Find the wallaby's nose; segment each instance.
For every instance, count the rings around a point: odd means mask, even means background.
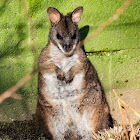
[[[64,40],[65,42],[63,46],[64,51],[67,52],[71,51],[73,47],[72,46],[70,42],[71,41],[68,35],[67,38],[66,36]]]
[[[64,48],[65,51],[68,52],[72,50],[72,46],[70,45],[65,45]]]

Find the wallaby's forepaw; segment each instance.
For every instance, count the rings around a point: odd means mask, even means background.
[[[63,71],[59,68],[57,66],[56,72],[57,78],[60,80],[64,80],[64,75]]]
[[[65,77],[65,82],[68,83],[72,82],[73,78],[72,73],[69,71]]]
[[[63,73],[59,73],[58,75],[57,73],[57,79],[62,80],[64,80],[64,74]]]

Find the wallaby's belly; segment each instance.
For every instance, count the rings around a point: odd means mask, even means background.
[[[56,139],[63,139],[64,135],[64,133],[68,131],[68,130],[72,130],[75,131],[71,133],[76,133],[84,137],[89,137],[88,134],[91,130],[91,128],[89,120],[89,113],[88,113],[85,111],[82,115],[78,109],[80,104],[80,102],[79,102],[82,95],[82,85],[83,75],[81,74],[80,73],[75,75],[73,81],[70,83],[66,83],[57,79],[56,74],[52,73],[48,73],[50,74],[45,74],[44,76],[46,84],[46,93],[49,100],[52,104],[55,104],[55,109],[57,113],[54,117],[50,116],[50,125],[54,131],[53,133],[56,137]]]

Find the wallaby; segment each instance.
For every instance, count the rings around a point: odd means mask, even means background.
[[[81,6],[76,8],[73,12],[63,16],[56,8],[50,7],[47,10],[48,15],[51,25],[49,36],[48,44],[42,51],[40,55],[38,64],[39,68],[38,81],[38,90],[39,94],[37,108],[37,114],[40,122],[43,127],[48,138],[54,140],[90,140],[92,136],[92,131],[97,132],[100,130],[108,128],[113,126],[112,118],[110,114],[109,106],[107,102],[106,97],[100,82],[98,78],[97,73],[85,54],[85,52],[79,47],[80,39],[80,34],[78,28],[78,22],[80,21],[83,11],[83,7]]]

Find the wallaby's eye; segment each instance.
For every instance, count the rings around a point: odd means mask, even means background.
[[[57,39],[62,40],[63,40],[62,36],[58,33],[57,34]]]
[[[74,35],[70,38],[72,39],[76,39],[76,33],[74,33]]]

